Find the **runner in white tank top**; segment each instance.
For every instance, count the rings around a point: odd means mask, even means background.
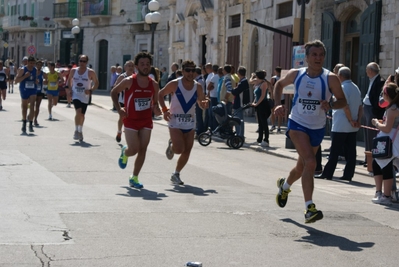
[[[274,97],[276,103],[275,116],[285,116],[284,106],[280,104],[283,88],[293,83],[295,88],[292,108],[286,134],[292,141],[299,155],[296,165],[289,173],[288,178],[279,178],[277,181],[278,192],[276,198],[277,205],[282,208],[286,206],[290,189],[292,184],[301,178],[303,192],[305,203],[305,223],[312,223],[323,218],[323,211],[317,210],[312,198],[314,189],[314,174],[316,166],[316,158],[315,156],[324,136],[324,128],[326,117],[326,112],[330,109],[340,109],[347,105],[346,99],[341,86],[341,82],[335,74],[323,69],[323,65],[326,54],[326,49],[323,43],[319,40],[315,40],[304,45],[306,63],[308,63],[308,67],[300,69],[292,69],[275,84]],[[335,94],[336,102],[329,102],[331,94]]]
[[[73,76],[72,93],[72,100],[76,99],[82,102],[83,103],[88,104],[90,96],[90,94],[86,94],[84,90],[90,90],[91,86],[91,81],[88,76],[88,68],[81,76],[79,73],[79,68],[80,67],[76,68]]]
[[[175,185],[182,185],[184,184],[180,177],[180,172],[184,167],[188,161],[194,141],[195,117],[195,105],[197,101],[202,110],[208,108],[208,103],[209,99],[206,99],[201,84],[198,84],[194,79],[196,75],[195,70],[195,65],[193,61],[185,61],[182,63],[183,75],[181,78],[173,80],[166,85],[159,93],[159,98],[158,100],[164,114],[164,119],[168,122],[169,126],[170,138],[166,152],[167,159],[172,159],[174,154],[180,154],[175,171],[173,172],[170,180]],[[170,105],[170,110],[165,106],[164,96],[172,94]]]
[[[89,59],[87,55],[79,55],[79,67],[71,69],[70,73],[68,77],[67,85],[72,91],[72,98],[75,110],[75,131],[72,139],[76,140],[83,141],[83,134],[82,130],[85,119],[85,115],[92,91],[96,90],[99,86],[99,82],[95,71],[87,67]]]

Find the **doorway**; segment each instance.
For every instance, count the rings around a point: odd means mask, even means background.
[[[345,44],[344,51],[345,55],[344,60],[344,64],[351,69],[351,77],[353,81],[356,81],[359,73],[359,71],[366,71],[364,70],[359,70],[359,56],[360,34],[360,21],[361,13],[358,11],[351,15],[346,23],[345,28],[345,37],[344,35]]]
[[[108,70],[108,41],[106,40],[100,40],[99,43],[99,52],[98,57],[99,59],[98,64],[98,69],[99,89],[102,90],[107,90]]]

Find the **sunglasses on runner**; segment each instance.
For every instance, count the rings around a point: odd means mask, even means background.
[[[185,68],[184,71],[187,72],[193,72],[193,73],[197,70],[194,68]]]

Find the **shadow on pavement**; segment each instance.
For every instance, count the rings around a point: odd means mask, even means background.
[[[177,193],[192,194],[198,196],[207,196],[210,194],[218,194],[216,190],[211,190],[213,189],[207,190],[205,190],[201,188],[188,185],[183,185],[181,186],[175,185],[173,189],[166,189],[166,191],[174,192]]]
[[[162,198],[168,197],[166,194],[148,190],[144,188],[140,189],[136,189],[131,187],[125,186],[121,187],[127,189],[127,193],[125,194],[118,194],[116,195],[127,197],[140,197],[144,199],[144,200],[148,200],[157,201],[162,200]]]
[[[79,142],[77,141],[74,143],[69,145],[73,146],[85,148],[98,147],[101,145],[93,145],[84,141]]]
[[[304,236],[299,240],[295,240],[298,242],[305,242],[313,244],[318,246],[325,247],[336,247],[344,251],[353,251],[351,252],[361,251],[365,248],[369,248],[373,247],[375,243],[371,242],[364,242],[360,243],[347,239],[347,238],[328,233],[299,223],[291,219],[287,218],[281,220],[284,222],[291,223],[297,226],[306,230],[309,234],[308,236]]]

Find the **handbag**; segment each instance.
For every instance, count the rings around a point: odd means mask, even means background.
[[[393,137],[393,141],[389,136],[382,136],[373,138],[372,155],[373,158],[382,159],[388,159],[392,157],[392,144],[395,139],[399,128],[399,124],[398,126]]]

